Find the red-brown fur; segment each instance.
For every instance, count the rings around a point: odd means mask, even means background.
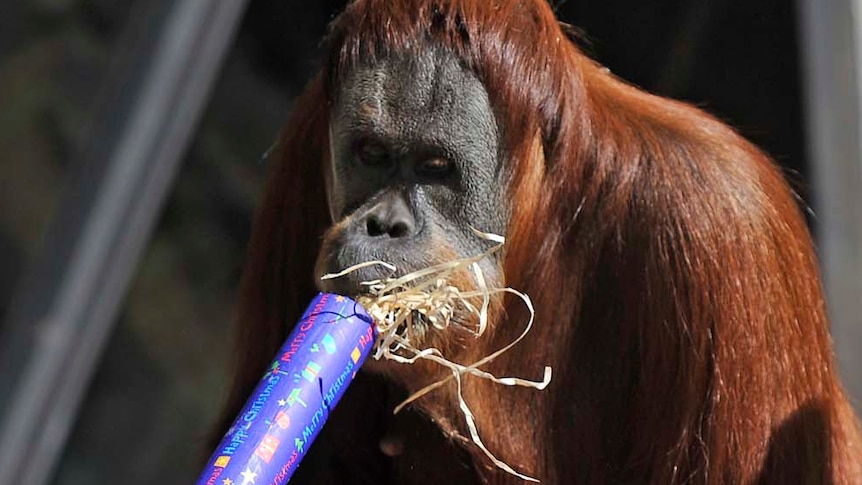
[[[356,0],[333,24],[328,62],[296,104],[256,222],[239,304],[238,366],[225,423],[233,417],[314,292],[313,266],[328,219],[322,172],[328,156],[327,105],[341,76],[359,61],[441,45],[453,51],[485,84],[499,123],[512,209],[503,264],[506,283],[531,295],[537,311],[536,328],[520,346],[488,367],[495,373],[539,378],[544,364],[554,367],[553,383],[544,392],[488,385],[468,379],[465,391],[488,447],[517,469],[549,483],[744,484],[862,484],[862,446],[857,422],[837,379],[815,254],[798,206],[779,169],[765,155],[725,125],[693,107],[645,93],[622,82],[579,51],[562,30],[546,2],[538,0]],[[464,434],[463,421],[448,392],[418,406],[435,424],[413,414],[399,427],[408,436],[404,455],[391,461],[376,451],[395,395],[377,377],[360,377],[324,431],[317,456],[304,463],[296,480],[322,483],[521,483],[494,468],[473,448],[434,430]],[[506,342],[520,331],[526,315],[518,300],[506,301],[492,339],[474,350],[477,356]],[[411,390],[421,383],[400,379],[399,384]]]

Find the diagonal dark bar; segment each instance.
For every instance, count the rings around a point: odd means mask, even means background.
[[[83,168],[69,187],[31,272],[16,293],[0,347],[0,485],[15,484],[42,485],[50,479],[137,264],[218,73],[247,1],[243,0],[181,0],[164,4],[171,7],[144,56],[141,72],[125,72],[115,78],[113,91],[126,100],[130,108],[120,120],[116,114],[90,133],[91,146],[86,153]]]

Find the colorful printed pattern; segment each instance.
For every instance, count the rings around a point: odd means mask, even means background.
[[[328,417],[329,412],[338,402],[371,350],[374,340],[374,332],[371,318],[359,304],[343,296],[321,293],[313,300],[269,369],[218,447],[198,480],[196,485],[278,485],[287,483]]]

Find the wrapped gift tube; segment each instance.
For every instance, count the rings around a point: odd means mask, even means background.
[[[198,480],[196,485],[215,485],[284,484],[289,480],[327,419],[330,411],[336,405],[371,350],[375,338],[373,321],[362,306],[347,297],[322,292],[315,297],[219,445]]]

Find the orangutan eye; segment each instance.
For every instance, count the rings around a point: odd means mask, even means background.
[[[421,161],[416,167],[417,174],[423,177],[441,178],[453,173],[454,165],[450,160],[443,158],[435,157]]]
[[[355,150],[356,159],[359,165],[367,167],[380,168],[385,168],[390,166],[392,160],[386,148],[377,143],[361,143]]]

